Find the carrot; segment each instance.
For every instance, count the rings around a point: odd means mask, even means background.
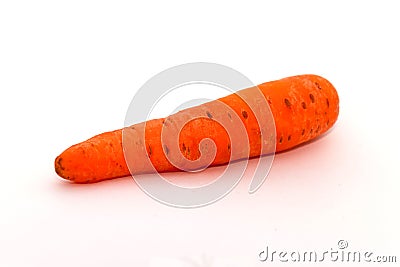
[[[199,142],[205,138],[213,139],[216,147],[216,153],[211,166],[228,163],[232,159],[241,159],[247,156],[253,157],[272,152],[278,152],[290,149],[321,135],[333,126],[338,117],[339,109],[339,100],[336,90],[328,80],[316,75],[299,75],[261,84],[257,87],[244,89],[220,99],[181,111],[166,118],[156,119],[136,124],[126,128],[100,134],[78,144],[71,146],[55,159],[55,171],[60,177],[79,183],[88,183],[132,175],[125,160],[129,160],[132,174],[148,173],[156,171],[163,172],[201,168],[207,162],[202,160],[202,153],[199,147]],[[261,130],[252,108],[243,100],[243,96],[256,102],[263,94],[272,113],[276,129],[276,134],[260,135]],[[240,118],[248,137],[249,146],[241,151],[240,144],[232,143],[228,131],[215,119],[222,116]],[[161,140],[161,132],[165,129],[176,128],[176,125],[183,125],[179,132],[175,131],[179,149],[169,146]],[[130,155],[124,155],[123,144],[123,134],[131,143]],[[232,114],[219,108],[220,103],[226,104],[230,109]],[[234,145],[239,148],[232,156]],[[177,161],[179,166],[171,163],[170,159]],[[271,136],[276,137],[276,142],[271,141]],[[265,146],[262,150],[262,141]]]

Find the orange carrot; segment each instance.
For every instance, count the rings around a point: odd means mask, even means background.
[[[332,127],[338,118],[339,108],[339,100],[336,90],[330,82],[318,75],[299,75],[261,84],[257,87],[247,88],[214,101],[181,111],[166,118],[157,119],[136,124],[126,128],[100,134],[67,149],[55,159],[55,171],[60,177],[79,183],[87,183],[131,175],[126,162],[122,145],[123,139],[123,134],[131,137],[132,145],[132,151],[137,152],[129,159],[134,162],[130,166],[133,174],[146,173],[157,171],[163,172],[180,170],[168,160],[174,159],[178,152],[161,141],[161,131],[169,125],[186,123],[177,134],[179,151],[186,160],[195,161],[202,157],[198,144],[205,138],[210,138],[214,141],[216,148],[216,154],[211,166],[228,163],[232,159],[239,159],[247,156],[252,157],[275,151],[275,143],[266,136],[261,137],[259,125],[253,111],[240,96],[246,96],[255,100],[260,97],[255,90],[260,90],[267,101],[275,122],[276,132],[276,152],[291,149],[320,135]],[[240,151],[231,158],[231,139],[226,130],[215,118],[222,115],[217,103],[218,101],[227,105],[236,114],[222,114],[230,117],[234,115],[240,118],[248,137],[249,146],[247,151]],[[267,150],[261,150],[262,142],[266,145]],[[151,162],[155,169],[149,166],[146,162]],[[201,167],[203,163],[199,162],[196,166]],[[144,154],[150,159],[143,159]]]

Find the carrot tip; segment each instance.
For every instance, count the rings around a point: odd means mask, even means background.
[[[64,174],[65,168],[62,164],[63,158],[60,156],[58,156],[55,160],[55,172],[61,177],[65,179],[68,179],[69,181],[69,177],[66,177]]]

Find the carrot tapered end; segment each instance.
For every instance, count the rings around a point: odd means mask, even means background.
[[[130,174],[124,159],[121,140],[121,130],[116,130],[118,131],[109,132],[98,135],[78,144],[71,146],[59,155],[55,160],[55,172],[62,178],[73,181],[77,183],[91,183],[118,177],[127,176]]]

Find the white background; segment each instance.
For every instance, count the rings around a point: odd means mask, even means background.
[[[272,263],[258,261],[257,254],[268,245],[271,250],[303,251],[308,250],[323,251],[337,248],[338,239],[347,240],[351,251],[371,251],[378,255],[397,255],[400,237],[398,209],[399,197],[399,72],[398,27],[400,23],[396,1],[274,1],[279,3],[247,1],[237,4],[232,1],[141,1],[141,5],[128,1],[81,1],[2,1],[0,5],[0,112],[1,120],[0,177],[0,266],[265,266]],[[245,177],[234,191],[216,204],[199,209],[189,210],[171,208],[154,201],[141,191],[130,177],[89,185],[73,185],[59,178],[53,170],[53,159],[67,147],[102,132],[122,127],[126,110],[136,90],[155,74],[175,65],[196,61],[215,62],[234,68],[247,76],[256,84],[297,74],[312,73],[324,76],[334,84],[340,96],[340,116],[334,129],[323,138],[306,146],[277,155],[267,181],[255,195],[246,194],[250,177]],[[317,266],[329,266],[332,262],[327,261]]]

